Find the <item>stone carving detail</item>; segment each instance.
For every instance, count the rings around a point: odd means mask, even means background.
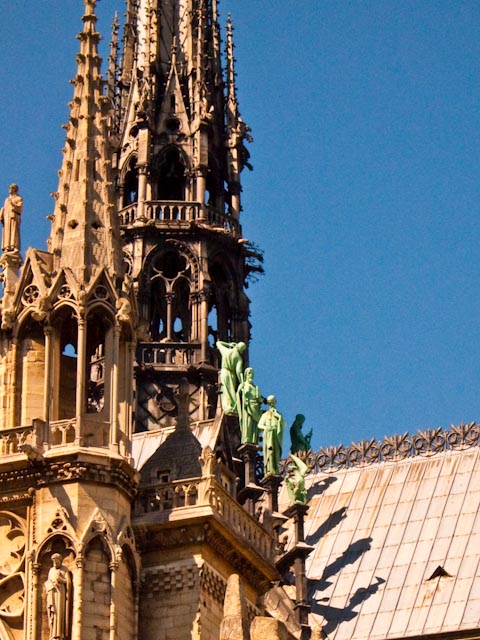
[[[58,298],[63,299],[70,299],[74,296],[69,285],[65,284],[64,283],[59,290],[58,294]]]
[[[47,612],[50,636],[50,640],[67,640],[69,633],[69,612],[72,593],[72,586],[71,575],[67,568],[62,564],[62,557],[58,552],[51,555],[52,565],[49,571],[47,579],[45,583]]]
[[[15,514],[7,511],[0,511],[0,638],[10,638],[9,626],[10,620],[18,624],[18,620],[23,617],[25,596],[25,561],[26,545],[25,522]]]
[[[4,430],[0,432],[0,455],[14,455],[19,453],[22,451],[21,447],[25,445],[35,445],[35,432],[34,427],[22,427],[20,428],[16,428]]]
[[[23,200],[18,191],[18,186],[12,183],[9,188],[9,195],[6,199],[0,213],[0,220],[3,224],[2,251],[20,251],[20,220],[23,207]]]
[[[197,566],[176,566],[157,568],[146,572],[143,577],[144,593],[151,595],[171,591],[180,591],[184,589],[193,589],[198,585],[199,577],[199,570]]]
[[[51,524],[47,531],[50,533],[63,531],[62,532],[68,531],[67,530],[69,523],[70,525],[68,515],[66,511],[63,507],[59,507],[56,512]]]
[[[424,456],[430,456],[445,450],[463,449],[480,444],[480,424],[472,423],[453,426],[448,430],[440,428],[420,431],[411,436],[407,433],[386,437],[383,441],[374,439],[361,441],[348,447],[342,445],[323,448],[316,452],[299,452],[298,457],[306,462],[310,470],[315,473],[330,473],[342,468],[359,466],[384,461],[394,461],[419,455]],[[289,460],[281,460],[281,474],[286,475],[290,462]]]
[[[107,300],[109,296],[108,290],[107,289],[104,285],[100,284],[95,288],[94,293],[94,298],[100,300]]]
[[[29,305],[34,303],[38,298],[40,294],[39,289],[36,285],[30,283],[25,289],[23,293],[23,300],[25,304]]]
[[[201,570],[201,586],[202,590],[223,605],[224,602],[227,585],[226,581],[221,578],[220,575],[215,572],[208,566],[204,565]]]

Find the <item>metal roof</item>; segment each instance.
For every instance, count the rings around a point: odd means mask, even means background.
[[[480,629],[480,447],[463,443],[459,448],[428,448],[399,460],[386,460],[362,463],[308,476],[307,481],[310,508],[305,525],[306,542],[315,547],[307,562],[307,576],[313,616],[328,638],[337,640],[390,639]]]

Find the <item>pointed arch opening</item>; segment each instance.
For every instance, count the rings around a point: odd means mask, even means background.
[[[157,194],[159,200],[184,201],[186,196],[187,178],[186,180],[187,169],[185,157],[177,147],[169,147],[164,152],[160,158],[159,163],[158,175]]]
[[[166,290],[166,284],[163,278],[156,278],[151,285],[150,310],[150,336],[153,341],[161,341],[167,337],[167,313]]]
[[[54,329],[53,340],[53,389],[51,417],[53,421],[73,419],[76,415],[77,364],[78,360],[78,325],[76,317],[72,308],[68,306],[58,310],[53,325]]]
[[[128,163],[128,168],[125,174],[122,187],[123,191],[122,206],[124,207],[129,205],[138,201],[138,187],[139,183],[138,176],[138,170],[135,156],[133,156]]]
[[[109,638],[110,625],[110,615],[112,599],[112,587],[111,580],[110,555],[104,541],[97,535],[88,544],[85,551],[82,592],[84,594],[82,608],[82,616],[84,620],[95,621],[96,638]]]
[[[191,315],[190,292],[190,284],[186,278],[180,277],[173,283],[173,303],[172,307],[173,324],[172,329],[175,342],[189,342],[191,333]]]
[[[42,382],[45,376],[45,336],[42,325],[32,319],[28,319],[22,326],[17,339],[16,403],[15,414],[15,425],[30,425],[35,418],[42,418],[44,413],[44,390]]]
[[[122,560],[119,564],[116,580],[118,588],[117,592],[121,597],[122,606],[117,608],[117,620],[116,637],[120,640],[130,640],[135,637],[135,630],[136,624],[135,615],[134,596],[137,586],[137,580],[135,563],[131,549],[128,545],[123,545],[122,550]]]
[[[72,629],[73,605],[75,595],[73,576],[76,570],[75,563],[75,553],[72,542],[68,538],[58,535],[48,539],[39,555],[39,570],[38,591],[36,595],[37,611],[37,618],[40,622],[40,634],[36,636],[42,640],[49,640],[54,637],[63,638],[70,638]]]
[[[150,335],[153,341],[189,342],[191,338],[192,323],[191,300],[191,268],[185,256],[175,249],[169,248],[157,256],[152,265],[150,284]]]
[[[233,339],[231,302],[232,298],[232,278],[228,273],[224,265],[218,261],[214,261],[210,266],[209,270],[212,283],[212,293],[209,306],[208,327],[209,325],[209,341],[212,346],[217,339],[228,341]]]

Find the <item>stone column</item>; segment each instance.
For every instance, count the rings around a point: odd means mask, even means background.
[[[238,498],[240,503],[246,503],[247,511],[255,517],[256,503],[260,497],[264,492],[263,488],[257,485],[256,474],[256,470],[257,454],[260,449],[260,446],[250,443],[244,443],[238,449],[238,453],[244,464],[244,487],[238,492]]]
[[[118,405],[119,383],[119,351],[120,329],[119,325],[117,323],[113,328],[112,366],[111,371],[111,393],[110,416],[111,425],[110,432],[110,441],[109,445],[111,450],[118,453]]]
[[[282,565],[285,570],[288,566],[293,566],[295,578],[296,596],[296,602],[295,609],[297,622],[301,625],[302,631],[301,636],[301,640],[310,640],[311,634],[311,630],[308,624],[308,617],[310,610],[307,595],[306,559],[313,549],[313,547],[305,543],[304,530],[304,523],[305,517],[309,509],[309,505],[303,504],[295,503],[284,512],[285,516],[293,519],[294,529],[294,545],[280,561],[277,565],[280,571]]]
[[[76,404],[76,446],[82,446],[83,442],[83,423],[85,399],[85,386],[86,364],[86,321],[84,317],[78,319],[77,357],[77,381]]]
[[[147,185],[148,166],[144,165],[138,168],[138,195],[137,210],[135,222],[137,224],[143,224],[146,222],[145,211],[145,205]]]
[[[84,558],[82,554],[79,554],[75,560],[77,569],[73,577],[73,605],[72,640],[82,640],[82,618],[83,596],[83,578]]]
[[[16,337],[12,342],[11,357],[9,365],[7,391],[7,407],[8,425],[10,428],[17,427],[15,418],[17,399],[17,372],[18,350],[18,345]]]
[[[111,584],[111,590],[110,613],[110,640],[116,640],[116,630],[117,622],[115,597],[116,591],[116,582],[117,584],[116,576],[119,565],[117,561],[112,561],[109,566],[110,570]]]
[[[33,640],[38,637],[38,624],[39,590],[39,577],[41,565],[38,563],[32,563],[32,596],[31,600],[32,604],[31,619],[31,630],[30,639]]]
[[[51,408],[51,395],[52,359],[52,336],[53,330],[51,326],[44,326],[45,344],[45,364],[44,387],[44,395],[43,418],[45,422],[47,431],[49,435],[50,408]],[[49,440],[48,436],[44,440]]]
[[[204,363],[208,362],[209,358],[208,356],[209,352],[208,339],[208,291],[205,287],[204,290],[199,294],[200,302],[200,330],[201,352],[201,362]]]
[[[174,294],[170,292],[165,294],[167,308],[166,323],[166,333],[167,333],[166,337],[168,341],[172,341],[172,331],[173,327],[172,326],[173,322],[172,313],[172,305],[174,298]]]
[[[262,487],[264,487],[267,492],[268,498],[268,505],[272,514],[278,512],[278,498],[279,488],[281,484],[283,479],[280,475],[269,474],[265,476],[261,482]]]

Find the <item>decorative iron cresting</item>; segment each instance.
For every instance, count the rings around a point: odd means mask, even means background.
[[[441,428],[420,431],[410,436],[407,431],[402,435],[396,435],[379,440],[374,438],[355,443],[347,447],[341,445],[322,448],[318,451],[299,452],[297,455],[308,464],[310,473],[330,473],[340,469],[361,466],[378,462],[396,461],[415,456],[430,456],[446,450],[458,450],[480,445],[480,426],[475,421],[468,424],[461,424],[445,430]],[[285,475],[291,462],[288,458],[281,461],[280,472]]]

